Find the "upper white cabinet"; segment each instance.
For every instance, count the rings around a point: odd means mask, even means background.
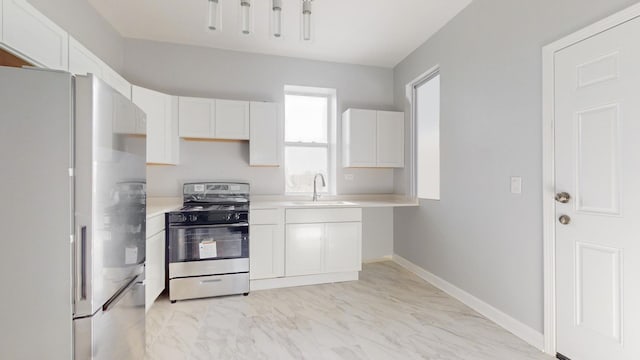
[[[343,132],[342,134],[344,147],[343,152],[345,166],[356,167],[373,167],[377,166],[376,157],[376,151],[377,132],[376,119],[377,115],[375,111],[355,109],[349,109],[343,115]]]
[[[179,97],[179,133],[180,137],[189,138],[213,138],[215,126],[215,101],[210,99],[186,97]]]
[[[132,93],[131,95],[132,88],[131,84],[119,74],[108,66],[104,65],[102,72],[102,78],[106,83],[126,97],[127,99],[131,99]]]
[[[179,156],[179,145],[177,112],[178,102],[177,97],[172,96],[155,91],[136,86],[132,86],[132,101],[143,110],[146,114],[147,154],[147,163],[156,164],[167,164],[174,165],[178,164]]]
[[[249,126],[250,122],[249,117],[250,107],[249,102],[244,101],[222,100],[215,100],[215,138],[222,139],[249,140]]]
[[[94,74],[128,99],[131,99],[131,84],[85,47],[72,37],[69,37],[69,72],[77,75]]]
[[[388,168],[399,167],[404,167],[404,113],[400,112],[377,111],[373,110],[349,109],[343,115],[343,134],[343,166],[348,167],[384,167]]]
[[[250,166],[281,166],[282,162],[282,151],[283,123],[279,104],[263,102],[250,102]]]
[[[179,105],[180,137],[189,138],[220,139],[245,140],[249,140],[249,102],[241,101],[207,99],[203,98],[179,97]]]
[[[69,72],[78,75],[85,75],[90,73],[102,78],[102,61],[90,51],[72,37],[69,37]]]
[[[377,116],[377,166],[382,167],[404,167],[404,112],[377,111]]]
[[[2,44],[21,54],[34,63],[51,69],[68,70],[68,52],[69,38],[67,32],[58,26],[24,0],[2,0]]]

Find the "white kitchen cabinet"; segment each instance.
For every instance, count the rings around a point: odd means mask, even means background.
[[[343,115],[343,133],[342,135],[345,146],[343,153],[345,166],[352,167],[377,167],[376,157],[377,147],[376,143],[377,139],[376,111],[371,110],[349,109]]]
[[[185,138],[213,138],[215,129],[215,101],[211,99],[187,97],[179,97],[179,136]]]
[[[100,78],[102,78],[102,74],[103,64],[101,60],[72,37],[69,37],[69,72],[76,75],[85,75],[90,73],[95,75]]]
[[[276,167],[282,165],[283,141],[283,123],[279,104],[264,102],[250,102],[250,166],[272,166]]]
[[[404,167],[404,112],[377,111],[377,167]]]
[[[69,36],[65,31],[38,11],[25,0],[2,0],[2,43],[35,64],[48,68],[67,71],[69,51],[68,52]]]
[[[326,224],[325,257],[325,272],[338,272],[361,271],[361,222],[348,222],[346,223],[330,223]]]
[[[285,276],[285,250],[284,227],[284,209],[261,209],[259,210],[252,210],[250,216],[250,240],[249,244],[250,264],[250,280],[279,278]]]
[[[132,101],[143,110],[146,114],[147,154],[147,163],[152,164],[165,164],[174,165],[178,164],[179,156],[178,142],[179,144],[178,131],[177,110],[178,102],[177,98],[166,94],[136,86],[132,86]]]
[[[404,112],[394,112],[356,109],[349,109],[343,115],[343,135],[343,167],[372,167],[385,168],[404,167]]]
[[[325,269],[324,261],[326,224],[288,224],[286,227],[286,266],[285,268],[286,276],[295,276],[319,274],[323,273]]]
[[[215,126],[214,137],[218,139],[248,140],[250,133],[249,128],[250,120],[249,116],[250,110],[249,102],[245,101],[223,100],[215,100]]]
[[[294,276],[313,275],[342,272],[353,272],[361,270],[361,209],[351,208],[347,209],[291,209],[286,212],[286,235],[285,270],[286,276]]]
[[[165,241],[164,214],[161,214],[148,219],[148,224],[147,229],[150,234],[147,238],[146,243],[146,263],[145,267],[146,273],[145,302],[145,308],[147,312],[155,300],[165,288]],[[153,225],[157,223],[157,227]],[[156,229],[160,227],[162,229]]]
[[[132,85],[118,73],[107,65],[103,63],[102,74],[102,79],[109,85],[128,99],[132,99]]]

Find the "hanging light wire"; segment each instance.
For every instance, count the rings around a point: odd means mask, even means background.
[[[307,41],[311,41],[311,26],[312,4],[312,0],[303,0],[302,6],[303,4],[302,14],[303,18],[302,25],[303,29],[302,30],[303,40]]]

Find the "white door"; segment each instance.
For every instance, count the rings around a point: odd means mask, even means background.
[[[404,167],[404,112],[377,111],[377,167]]]
[[[556,191],[569,193],[570,199],[556,198],[556,256],[557,352],[573,360],[640,360],[640,41],[640,19],[635,19],[555,53],[555,153]]]
[[[244,101],[222,100],[215,100],[215,137],[219,139],[249,140],[249,102]]]

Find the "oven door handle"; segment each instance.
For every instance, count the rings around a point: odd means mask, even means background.
[[[249,227],[249,223],[245,222],[241,222],[243,223],[220,224],[212,225],[189,225],[185,226],[179,225],[169,225],[170,228],[177,229],[201,228],[218,228],[239,227]]]

